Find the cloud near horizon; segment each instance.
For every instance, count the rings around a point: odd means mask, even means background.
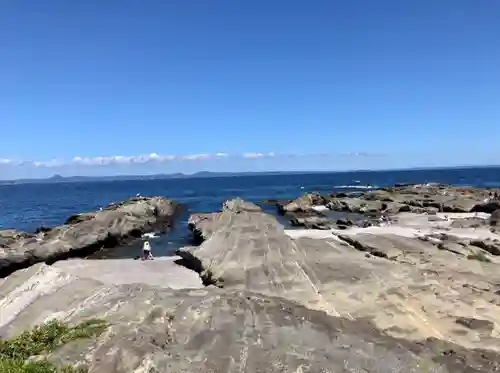
[[[255,153],[231,154],[221,152],[213,154],[170,155],[161,155],[156,153],[152,153],[143,155],[128,156],[120,155],[106,156],[88,157],[76,156],[69,160],[55,159],[46,161],[36,160],[20,160],[4,158],[0,158],[0,166],[12,166],[10,167],[23,166],[42,167],[47,168],[69,166],[73,165],[90,166],[127,165],[134,165],[150,163],[163,163],[185,161],[202,161],[224,159],[229,158],[258,159],[284,157],[301,157],[319,155],[327,156],[329,154],[278,154],[274,152],[264,153]],[[376,154],[362,153],[349,153],[347,154],[338,154],[338,156],[359,157],[380,156]]]

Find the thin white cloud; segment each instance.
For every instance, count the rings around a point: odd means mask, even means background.
[[[230,155],[226,153],[219,152],[214,154],[197,154],[177,156],[171,155],[161,155],[157,153],[152,153],[143,155],[129,156],[122,155],[102,156],[90,157],[80,156],[76,156],[69,160],[65,161],[54,159],[47,161],[21,161],[5,158],[0,158],[0,166],[20,166],[43,167],[57,167],[73,165],[90,166],[126,165],[137,164],[142,164],[151,162],[162,163],[185,160],[186,161],[202,161],[225,158],[229,157]]]
[[[377,157],[384,156],[384,154],[382,153],[376,153],[358,152],[350,152],[352,153],[347,153],[341,154],[342,156],[347,157]]]
[[[69,163],[71,164],[84,165],[109,165],[140,164],[150,162],[166,162],[176,160],[177,157],[170,155],[160,155],[156,153],[152,153],[147,155],[129,156],[118,155],[112,156],[86,157],[82,157],[78,156],[73,158]]]
[[[196,154],[192,155],[189,155],[181,157],[181,159],[186,160],[194,161],[207,160],[212,158],[212,156],[208,154]]]
[[[55,159],[51,159],[53,160],[45,161],[33,161],[32,164],[36,167],[59,167],[64,165],[65,163],[65,162]]]
[[[242,155],[244,156],[242,157],[247,158],[262,158],[265,156],[261,153],[246,153]]]
[[[122,155],[102,156],[90,157],[80,156],[76,156],[69,160],[54,159],[47,161],[22,161],[6,158],[0,158],[0,166],[5,167],[11,167],[18,166],[22,167],[49,168],[55,168],[65,166],[101,166],[124,165],[133,165],[149,163],[163,163],[181,161],[201,162],[204,161],[230,158],[261,159],[265,158],[288,157],[297,157],[308,156],[304,153],[288,154],[278,154],[274,152],[264,153],[254,153],[230,154],[222,152],[211,154],[204,153],[200,154],[182,155],[163,155],[155,153],[131,156]],[[379,156],[382,154],[362,153],[345,153],[339,155],[350,157],[364,157]],[[326,156],[331,156],[335,154],[322,154]]]
[[[267,157],[272,158],[276,156],[277,155],[273,152],[269,152],[271,153],[244,153],[243,156],[245,158],[253,159],[260,158],[265,158]]]

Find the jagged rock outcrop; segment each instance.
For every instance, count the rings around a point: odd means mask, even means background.
[[[277,205],[279,209],[282,213],[287,213],[302,212],[309,211],[313,206],[326,205],[330,199],[328,197],[322,196],[316,193],[307,193],[293,201],[288,201],[278,202]]]
[[[209,237],[210,237],[213,231],[213,224],[217,219],[220,213],[198,213],[190,215],[188,222],[188,228],[193,232],[194,238],[197,243],[201,243],[202,242]]]
[[[293,201],[276,202],[278,209],[283,213],[292,213],[298,211],[310,211],[313,206],[324,205],[335,211],[340,211],[372,215],[383,213],[394,214],[401,212],[416,212],[423,213],[435,211],[454,213],[455,212],[480,212],[491,213],[495,210],[500,208],[500,201],[491,200],[491,193],[497,190],[489,190],[481,188],[459,187],[437,184],[419,184],[417,185],[403,185],[358,193],[354,196],[340,195],[330,195],[322,196],[315,193],[305,195]]]
[[[5,276],[17,269],[26,267],[39,262],[52,262],[74,256],[83,256],[88,255],[104,247],[113,247],[124,243],[131,239],[139,237],[144,233],[159,230],[165,230],[171,225],[179,207],[177,203],[162,197],[137,197],[119,204],[114,204],[100,211],[76,215],[68,219],[66,224],[36,235],[19,232],[7,231],[0,231],[0,277]]]

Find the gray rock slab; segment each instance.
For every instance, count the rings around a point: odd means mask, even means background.
[[[194,272],[182,266],[175,263],[180,257],[158,257],[153,260],[118,259],[100,260],[73,259],[54,263],[53,267],[80,278],[93,279],[103,283],[113,285],[138,283],[175,289],[194,288],[199,288],[203,287],[200,277]]]
[[[500,280],[500,273],[494,263],[480,263],[446,250],[439,250],[436,244],[418,239],[393,235],[356,234],[343,241],[332,234],[332,239],[290,238],[273,216],[261,212],[245,211],[237,213],[223,211],[214,223],[213,234],[202,245],[179,253],[188,261],[195,262],[206,283],[213,283],[227,290],[248,291],[295,301],[309,308],[323,311],[330,315],[356,319],[370,319],[381,329],[395,336],[417,340],[431,337],[454,342],[470,348],[475,347],[499,349],[500,297],[494,292]],[[488,337],[460,328],[455,321],[457,317],[477,317],[494,322],[495,328]]]
[[[295,302],[245,291],[230,291],[219,289],[174,290],[141,284],[111,286],[77,278],[53,267],[39,265],[20,271],[3,281],[0,287],[0,299],[3,313],[6,306],[18,311],[15,317],[3,318],[3,337],[12,337],[29,327],[55,317],[73,324],[90,319],[105,319],[109,328],[97,338],[72,342],[55,351],[48,358],[54,362],[86,365],[91,373],[172,372],[318,372],[415,373],[427,372],[440,373],[463,372],[490,373],[500,368],[500,357],[493,352],[470,350],[446,342],[431,340],[416,343],[388,336],[364,320],[347,320],[309,309]]]

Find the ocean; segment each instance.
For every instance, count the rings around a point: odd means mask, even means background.
[[[24,231],[32,231],[41,226],[50,227],[62,224],[69,216],[78,213],[95,210],[112,202],[118,202],[132,197],[139,193],[143,196],[165,196],[186,205],[185,211],[170,234],[151,240],[155,255],[171,255],[178,247],[189,245],[191,236],[187,229],[187,220],[190,213],[219,211],[224,200],[238,197],[257,203],[269,199],[293,199],[307,192],[320,192],[359,191],[368,186],[383,187],[399,183],[415,183],[434,182],[482,187],[500,187],[500,167],[483,167],[481,168],[467,168],[416,170],[340,172],[303,174],[257,175],[247,176],[118,181],[16,184],[0,185],[0,229],[11,228]],[[98,257],[102,258],[115,257],[135,257],[140,251],[138,245],[100,253]],[[273,206],[262,205],[268,212],[275,213]]]

